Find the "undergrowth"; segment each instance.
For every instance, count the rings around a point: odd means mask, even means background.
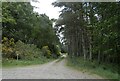
[[[118,76],[120,76],[118,73],[118,66],[116,65],[107,64],[103,63],[105,64],[100,64],[96,61],[91,62],[87,60],[88,61],[84,61],[84,59],[79,57],[75,57],[71,58],[69,57],[67,58],[68,62],[67,60],[67,66],[69,66],[76,69],[84,72],[88,72],[93,73],[99,75],[104,78],[107,79],[118,79]]]

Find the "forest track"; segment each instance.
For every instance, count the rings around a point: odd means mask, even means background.
[[[59,62],[57,62],[57,60],[41,65],[35,65],[23,67],[9,68],[3,68],[2,71],[2,78],[5,79],[102,79],[102,78],[94,74],[86,73],[81,72],[70,68],[65,65],[65,61],[67,60],[64,59]]]

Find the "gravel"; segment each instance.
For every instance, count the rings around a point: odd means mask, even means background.
[[[103,79],[99,76],[94,74],[86,73],[86,72],[84,73],[80,71],[75,70],[70,68],[65,65],[65,60],[59,61],[61,62],[56,62],[57,60],[41,65],[35,65],[22,67],[12,68],[3,68],[2,71],[2,78],[5,79]]]

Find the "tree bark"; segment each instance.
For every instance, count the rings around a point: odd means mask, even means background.
[[[90,57],[89,58],[91,62],[92,59],[92,46],[91,42],[91,38],[90,36],[90,40],[89,51]]]
[[[98,61],[100,64],[100,51],[99,49],[98,56]]]
[[[82,33],[82,46],[83,50],[84,60],[86,60],[86,54],[85,43],[84,37],[84,33]]]

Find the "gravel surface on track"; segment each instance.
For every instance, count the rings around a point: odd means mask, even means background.
[[[65,64],[65,59],[59,62],[57,62],[57,60],[44,64],[40,65],[35,65],[22,67],[10,68],[3,68],[2,71],[2,78],[5,79],[102,79],[101,77],[94,74],[86,73],[81,72],[68,67]]]

